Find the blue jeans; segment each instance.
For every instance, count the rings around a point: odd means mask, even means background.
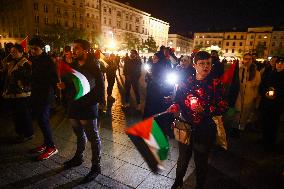
[[[48,147],[54,147],[54,143],[52,137],[52,133],[50,124],[49,120],[50,114],[50,106],[48,105],[33,105],[33,114],[35,117],[42,132],[44,139],[44,145],[46,145]]]
[[[92,157],[92,168],[100,169],[100,165],[101,147],[101,141],[99,135],[98,127],[97,123],[97,119],[91,120],[85,120],[69,119],[71,124],[73,128],[73,130],[77,138],[77,148],[76,152],[74,156],[79,158],[83,158],[83,153],[85,149],[87,140],[91,143]]]

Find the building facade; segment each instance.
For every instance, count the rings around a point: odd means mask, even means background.
[[[115,49],[124,45],[124,41],[127,34],[131,34],[135,38],[139,39],[140,42],[144,41],[148,38],[149,30],[149,20],[150,14],[144,12],[122,3],[112,0],[102,0],[101,13],[101,22],[102,36],[103,34],[101,46],[104,51],[111,50]]]
[[[245,51],[246,38],[247,34],[246,32],[225,32],[224,35],[223,44],[222,49],[224,58],[225,57],[235,57],[239,58],[242,57]]]
[[[284,29],[277,30],[273,30],[273,27],[269,26],[270,27],[258,27],[250,28],[245,32],[239,31],[217,32],[200,32],[194,34],[194,48],[198,49],[203,48],[209,47],[212,45],[218,45],[221,49],[223,57],[233,57],[238,58],[242,57],[246,53],[256,53],[259,58],[267,58],[274,55],[284,53],[283,45],[284,41]]]
[[[53,35],[62,27],[70,33],[76,31],[80,32],[85,31],[85,37],[91,42],[97,43],[104,50],[111,49],[123,45],[126,34],[130,34],[139,40],[140,43],[148,39],[152,35],[158,46],[166,45],[168,36],[169,27],[169,23],[163,21],[152,17],[150,14],[127,5],[113,0],[8,0],[0,0],[0,47],[3,47],[6,42],[20,42],[27,36],[37,35],[46,36]],[[55,40],[62,40],[64,37],[57,34],[59,36],[54,36]]]
[[[7,42],[19,42],[27,36],[38,35],[44,36],[53,34],[57,32],[55,28],[61,28],[73,30],[75,29],[80,30],[85,29],[87,37],[90,41],[94,40],[94,36],[100,31],[100,17],[99,0],[23,0],[9,0],[11,1],[0,0],[1,8],[0,36],[1,34],[0,42],[2,46]],[[57,36],[58,40],[62,39],[62,36]]]
[[[160,46],[164,45],[165,47],[167,44],[168,38],[169,26],[170,28],[169,23],[163,21],[155,18],[154,17],[150,17],[149,20],[149,36],[152,36],[156,42],[157,45]]]
[[[213,45],[213,46],[217,46],[222,47],[223,42],[224,34],[223,32],[197,32],[199,33],[194,33],[194,48],[204,48],[209,47]]]
[[[177,56],[186,55],[190,55],[193,50],[193,40],[183,36],[176,34],[169,34],[168,37],[168,41],[167,46],[168,46],[175,49],[175,53]]]

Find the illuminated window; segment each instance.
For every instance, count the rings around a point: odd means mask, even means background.
[[[46,12],[48,12],[48,7],[45,3],[44,6],[44,12],[48,13]]]
[[[235,49],[232,49],[232,53],[236,52],[235,51]]]
[[[243,45],[241,41],[239,44],[241,47]]]
[[[38,3],[34,3],[34,10],[38,10]]]
[[[235,42],[234,43],[233,41],[232,46],[235,46]]]

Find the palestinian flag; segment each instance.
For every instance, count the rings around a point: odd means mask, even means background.
[[[167,157],[169,149],[169,144],[167,139],[163,132],[155,120],[154,117],[151,117],[138,123],[126,129],[126,133],[134,144],[150,168],[153,172],[157,172],[159,169],[163,169],[162,162],[163,161],[167,159]]]
[[[81,73],[71,67],[67,64],[65,63],[61,60],[57,60],[58,77],[61,78],[61,76],[69,74],[71,77],[76,90],[76,94],[74,98],[76,100],[77,100],[88,93],[89,93],[91,88],[88,79]]]
[[[28,52],[28,35],[26,38],[21,41],[20,45],[23,47],[24,51],[24,52]]]

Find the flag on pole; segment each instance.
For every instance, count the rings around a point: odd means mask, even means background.
[[[156,172],[160,169],[164,169],[163,168],[162,162],[167,159],[167,157],[169,149],[169,144],[167,139],[157,122],[156,122],[154,117],[151,117],[138,123],[126,129],[126,133],[134,144],[148,165],[150,169],[154,172]]]
[[[28,51],[28,35],[26,38],[21,41],[20,45],[23,47],[25,53],[26,52]]]
[[[59,78],[60,77],[64,75],[69,74],[71,77],[76,90],[76,94],[74,98],[76,100],[77,100],[83,96],[90,92],[91,88],[90,84],[88,80],[85,75],[74,69],[65,63],[61,60],[57,60],[57,66]]]

